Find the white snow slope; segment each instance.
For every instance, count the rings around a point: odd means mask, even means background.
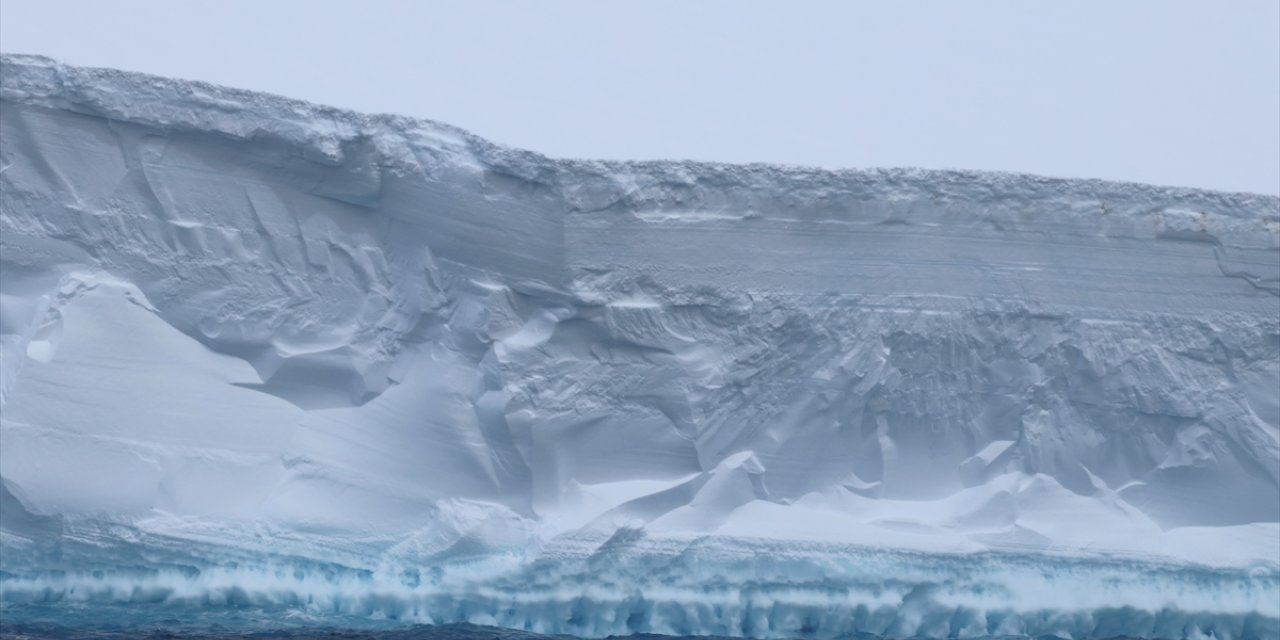
[[[1269,638],[1280,636],[1280,201],[1273,197],[1000,174],[906,170],[826,171],[769,166],[563,161],[498,146],[446,125],[392,116],[370,116],[208,85],[6,55],[0,65],[0,260],[2,580],[4,602],[87,601],[182,607],[253,606],[427,622],[468,621],[587,636],[637,632],[826,637],[856,631],[902,636],[1026,635]]]

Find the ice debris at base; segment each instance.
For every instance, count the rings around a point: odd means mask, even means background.
[[[839,171],[688,163],[563,161],[498,146],[449,126],[393,116],[370,116],[203,84],[5,55],[0,66],[0,552],[0,590],[7,610],[35,602],[135,602],[141,607],[253,606],[436,623],[462,621],[589,636],[636,632],[827,637],[855,631],[902,636],[1024,635],[1261,638],[1280,636],[1280,201],[1276,197],[1001,174],[907,170]]]

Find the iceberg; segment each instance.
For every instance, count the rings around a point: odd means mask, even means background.
[[[479,624],[588,637],[635,633],[771,638],[1052,636],[1243,639],[1280,637],[1280,199],[1270,196],[995,173],[890,169],[834,171],[764,165],[564,160],[500,146],[445,124],[391,115],[368,115],[211,85],[5,54],[0,68],[0,610],[13,620],[32,607],[112,606],[127,611],[204,612],[247,608],[324,620]]]

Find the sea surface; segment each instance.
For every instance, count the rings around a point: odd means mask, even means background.
[[[286,640],[322,639],[327,640],[582,640],[573,636],[540,634],[527,631],[469,624],[407,625],[403,621],[351,619],[348,627],[341,621],[314,618],[304,614],[248,608],[236,611],[184,612],[182,617],[175,617],[173,611],[141,612],[135,606],[0,605],[0,640],[235,640],[239,639]],[[636,640],[731,640],[721,636],[671,636],[651,634],[609,637]],[[816,635],[824,640],[886,640],[886,636],[855,634],[831,638]],[[984,640],[1029,640],[1022,636],[1004,636]],[[1144,640],[1117,635],[1109,640]],[[1052,640],[1055,636],[1040,636],[1034,640]],[[807,636],[797,636],[796,640],[806,640]]]

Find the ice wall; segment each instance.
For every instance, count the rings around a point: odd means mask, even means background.
[[[683,548],[693,539],[744,550],[765,539],[774,551],[820,545],[828,561],[873,549],[924,554],[946,569],[905,579],[903,590],[856,590],[869,576],[839,569],[826,578],[845,604],[821,630],[938,634],[912,606],[941,585],[972,585],[970,560],[1007,552],[1052,571],[1071,558],[1188,567],[1225,576],[1179,592],[1114,589],[1107,601],[1067,605],[1063,634],[1090,634],[1103,607],[1134,612],[1122,633],[1190,637],[1217,623],[1219,638],[1275,629],[1280,552],[1280,201],[1273,197],[1001,174],[907,170],[827,171],[769,166],[564,161],[498,146],[444,124],[354,113],[208,85],[5,55],[0,68],[0,461],[5,490],[1,539],[9,600],[74,591],[58,571],[117,565],[177,541],[210,545],[197,559],[147,555],[148,572],[197,565],[196,592],[236,554],[272,554],[285,564],[322,560],[400,584],[392,601],[426,603],[423,615],[440,622],[510,611],[510,625],[591,635],[643,630],[781,636],[818,624],[784,612],[762,628],[738,607],[710,626],[593,622],[602,587],[580,570],[580,613],[521,605],[520,577],[545,562],[584,562],[626,530]],[[395,577],[461,557],[499,565],[493,575],[432,595],[472,604],[443,605]],[[741,587],[790,575],[780,566],[738,560],[680,587],[723,585],[756,612],[778,598]],[[962,636],[1015,628],[1004,613],[947,627]],[[622,598],[650,602],[669,585],[628,578]],[[945,605],[928,611],[1007,611],[994,602]],[[863,605],[885,613],[860,628],[845,619]],[[997,571],[991,579],[1013,594],[1022,582]],[[1088,591],[1069,567],[1055,580]],[[124,572],[115,589],[152,580]],[[359,579],[342,596],[361,601]],[[1184,622],[1157,624],[1160,610]]]

